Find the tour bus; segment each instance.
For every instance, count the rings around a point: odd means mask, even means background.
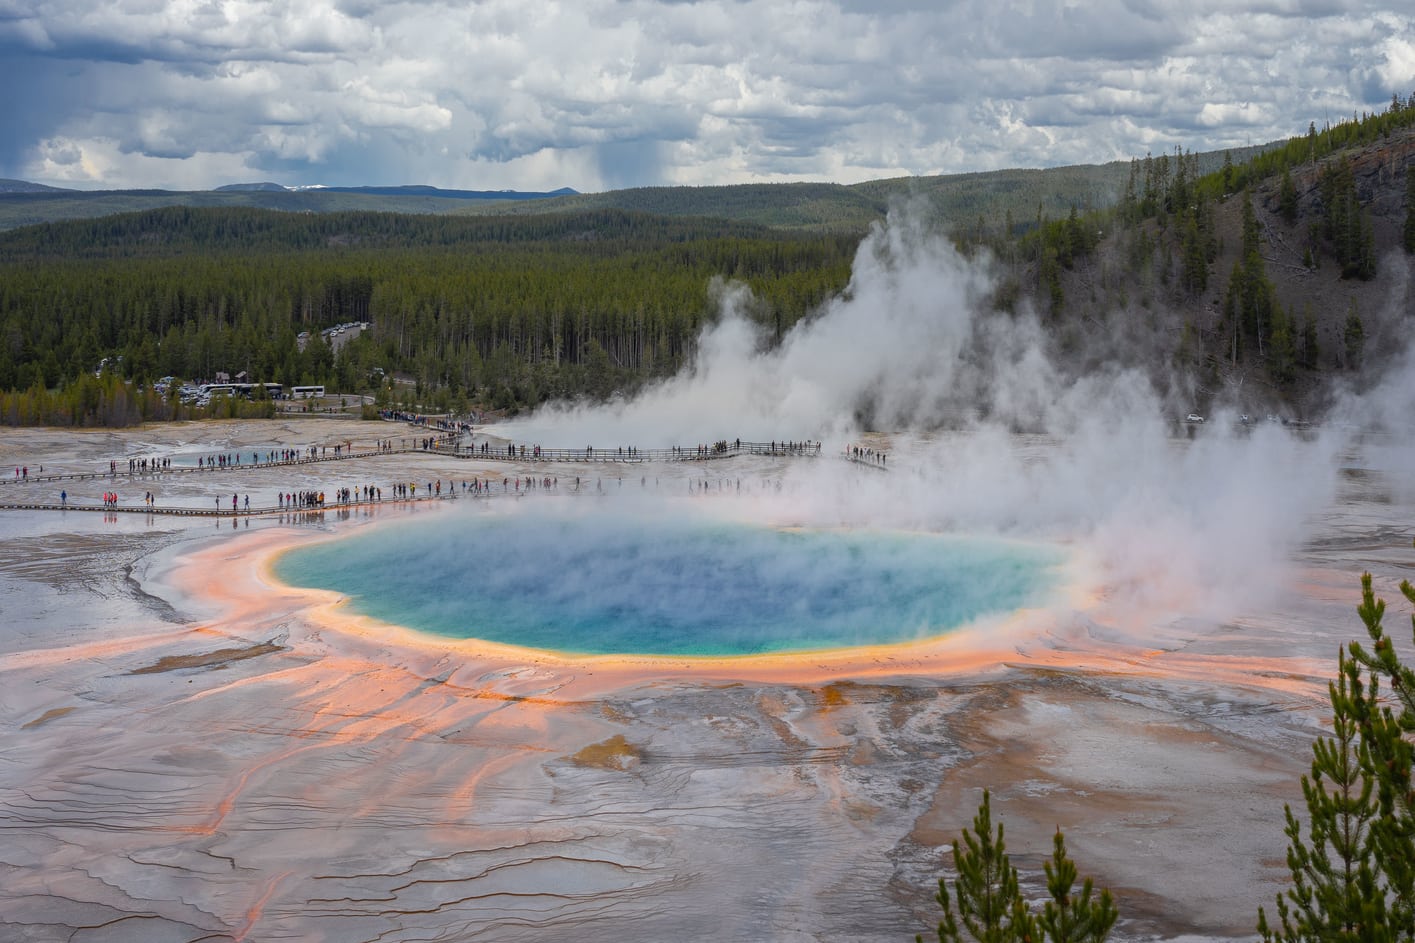
[[[325,389],[323,385],[310,385],[306,386],[292,386],[290,390],[290,399],[298,399],[322,397],[325,395]]]
[[[203,384],[198,391],[198,396],[209,401],[213,397],[218,395],[233,396],[240,395],[248,397],[254,396],[257,389],[263,387],[268,397],[272,399],[281,399],[283,395],[283,384],[273,382],[263,383],[239,383],[221,383]]]

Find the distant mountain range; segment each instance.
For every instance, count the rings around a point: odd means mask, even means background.
[[[321,186],[291,187],[272,182],[238,183],[218,187],[211,191],[173,191],[146,189],[112,189],[84,190],[57,187],[15,179],[0,179],[0,194],[100,195],[223,192],[301,193],[314,191],[365,194],[383,196],[412,196],[454,199],[489,200],[523,200],[578,195],[578,191],[568,187],[546,192],[534,192],[510,190],[481,191],[477,190],[444,189],[425,185],[341,187],[337,186]]]
[[[672,217],[709,217],[777,228],[808,231],[864,233],[898,201],[924,196],[939,218],[951,225],[967,225],[979,219],[1029,221],[1038,217],[1061,218],[1072,209],[1104,208],[1115,203],[1132,169],[1129,160],[1102,164],[883,179],[848,185],[830,182],[644,187],[584,194],[567,187],[548,192],[452,190],[429,186],[289,187],[271,182],[238,183],[207,191],[126,190],[71,190],[14,180],[0,180],[0,230],[44,223],[93,218],[178,205],[197,207],[245,207],[309,213],[352,212],[477,215],[520,215],[614,209]],[[1201,173],[1219,169],[1226,157],[1223,151],[1196,155]],[[1272,145],[1234,149],[1228,157],[1237,164]]]
[[[568,187],[550,192],[449,190],[428,186],[307,187],[293,188],[270,182],[240,183],[204,191],[188,191],[149,189],[101,190],[69,189],[10,179],[0,179],[0,230],[45,223],[95,218],[177,205],[196,207],[248,207],[293,212],[374,212],[420,214],[437,214],[499,212],[498,208],[578,198],[578,192]]]
[[[445,189],[424,185],[340,187],[327,186],[290,187],[271,182],[229,184],[216,188],[214,192],[277,192],[294,193],[315,191],[365,194],[396,197],[413,196],[476,200],[526,200],[578,195],[578,191],[568,187],[546,192],[533,192],[510,190],[485,191],[475,190]]]
[[[19,193],[53,193],[74,192],[55,187],[20,180],[8,179],[0,179],[0,194]]]

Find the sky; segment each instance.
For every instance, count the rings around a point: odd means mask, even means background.
[[[1415,13],[1407,2],[1357,0],[998,2],[987,0],[592,0],[0,0],[0,176],[68,187],[202,189],[263,180],[289,185],[432,185],[446,188],[601,191],[633,187],[804,181],[835,182],[1111,161],[1174,150],[1214,150],[1283,138],[1415,94]]]

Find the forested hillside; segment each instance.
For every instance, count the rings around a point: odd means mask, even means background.
[[[56,388],[94,371],[106,357],[124,377],[141,382],[164,376],[211,378],[218,370],[286,383],[319,383],[350,392],[374,387],[378,375],[408,375],[415,384],[389,392],[429,408],[463,407],[474,401],[506,407],[579,394],[602,395],[680,368],[703,322],[715,309],[711,287],[718,276],[747,282],[762,302],[752,314],[777,336],[847,281],[855,237],[790,234],[730,222],[670,219],[614,211],[499,219],[352,214],[313,215],[179,208],[18,230],[0,237],[0,390]],[[368,321],[372,327],[335,356],[318,331],[332,324]],[[303,348],[296,335],[312,332]]]
[[[252,380],[320,384],[426,410],[526,407],[551,398],[607,395],[677,371],[688,362],[702,325],[719,311],[714,292],[724,278],[746,283],[757,298],[750,312],[770,344],[847,284],[863,220],[881,211],[894,183],[851,187],[801,185],[787,203],[839,209],[841,225],[786,228],[780,187],[624,191],[659,212],[585,209],[508,215],[275,212],[261,209],[174,207],[0,232],[0,422],[120,423],[183,414],[146,391],[157,377],[204,378],[245,371]],[[1082,369],[1119,358],[1164,378],[1189,377],[1192,408],[1227,402],[1245,409],[1309,412],[1332,371],[1356,372],[1409,328],[1415,105],[1396,99],[1388,111],[1317,129],[1239,160],[1209,161],[1180,150],[1124,165],[1112,206],[1080,201],[1053,215],[1044,200],[1024,219],[1015,209],[1044,189],[1030,174],[1064,176],[1072,193],[1105,185],[1094,169],[998,174],[934,198],[968,211],[934,216],[963,250],[992,266],[998,312],[1038,311],[1062,360]],[[319,331],[353,321],[371,325],[335,351]],[[737,220],[682,214],[705,198],[730,210]],[[122,409],[110,406],[126,380]],[[101,363],[111,376],[94,383]]]
[[[425,187],[335,188],[289,191],[277,186],[239,185],[211,191],[80,191],[49,188],[20,181],[0,181],[0,230],[51,222],[101,217],[173,206],[201,208],[257,208],[314,213],[369,212],[472,215],[533,215],[613,209],[678,217],[710,217],[789,229],[862,233],[884,216],[891,204],[918,194],[927,198],[941,219],[973,222],[980,214],[1002,220],[1008,213],[1021,225],[1034,221],[1039,211],[1054,218],[1075,205],[1083,210],[1111,208],[1118,199],[1129,168],[1125,162],[1107,164],[884,179],[851,185],[828,183],[754,184],[719,186],[635,188],[588,194],[522,194],[536,199],[460,199],[453,196],[466,191],[439,191]],[[1203,173],[1217,168],[1225,154],[1209,153],[1195,156]],[[1228,156],[1241,161],[1263,149],[1256,146]]]
[[[1224,404],[1246,411],[1270,410],[1291,416],[1317,415],[1333,372],[1354,374],[1403,346],[1415,305],[1411,292],[1415,245],[1411,165],[1415,162],[1415,103],[1396,99],[1385,113],[1361,116],[1272,145],[1243,163],[1230,159],[1208,174],[1196,156],[1181,152],[1133,161],[1116,207],[1043,220],[1019,237],[995,216],[955,232],[965,247],[985,247],[1005,261],[998,303],[1007,308],[1027,300],[1042,314],[1061,350],[1087,361],[1125,357],[1149,366],[1158,380],[1189,379],[1192,409]]]
[[[939,222],[954,227],[976,226],[979,218],[1016,236],[1034,226],[1039,215],[1053,218],[1065,215],[1073,206],[1083,211],[1103,211],[1115,207],[1131,169],[1129,162],[1037,169],[1012,169],[977,173],[891,178],[851,185],[829,184],[753,184],[732,186],[639,188],[555,198],[516,206],[467,205],[456,211],[467,214],[531,214],[561,209],[625,209],[672,216],[712,216],[793,229],[864,233],[872,223],[882,220],[893,204],[920,198]],[[1191,156],[1202,173],[1217,170],[1224,158],[1222,152]],[[1228,158],[1240,160],[1264,150],[1255,146]]]
[[[0,230],[60,221],[87,219],[175,206],[198,208],[261,208],[288,212],[335,213],[359,211],[428,214],[451,213],[465,206],[466,200],[417,194],[390,195],[322,190],[288,191],[228,190],[206,191],[161,191],[157,190],[91,191],[54,190],[38,192],[0,192]]]

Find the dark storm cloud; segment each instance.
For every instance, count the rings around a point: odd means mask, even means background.
[[[1415,89],[1415,17],[1401,5],[1353,0],[1266,0],[1241,6],[1210,0],[1183,5],[1149,0],[1101,0],[1097,3],[888,0],[700,0],[589,0],[571,5],[532,0],[377,2],[370,0],[275,0],[258,4],[163,0],[0,0],[0,79],[28,92],[0,113],[0,174],[78,186],[206,186],[272,176],[288,183],[414,182],[473,188],[573,186],[585,190],[636,185],[802,179],[839,180],[1107,160],[1180,145],[1201,150],[1299,133],[1309,120],[1380,106]]]
[[[1095,60],[1153,61],[1170,52],[1179,40],[1171,21],[1144,11],[1131,10],[1118,2],[1078,5],[1042,2],[1009,10],[1015,15],[994,17],[986,36],[991,44],[990,51],[997,56],[1028,58],[1062,57],[1082,62]]]
[[[50,138],[63,121],[65,116],[82,107],[92,96],[92,75],[86,71],[72,68],[62,62],[20,52],[0,52],[0,87],[7,90],[3,114],[3,129],[0,133],[0,177],[13,176],[36,142]],[[64,158],[67,163],[76,163],[79,150],[75,146]]]

